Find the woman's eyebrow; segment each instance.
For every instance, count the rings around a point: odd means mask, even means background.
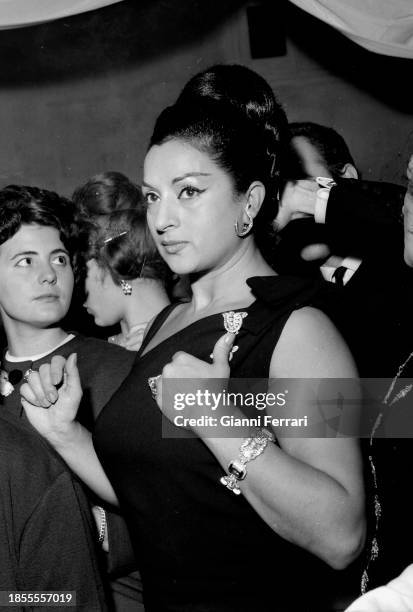
[[[186,179],[186,178],[193,177],[206,176],[210,176],[211,174],[210,173],[200,172],[190,171],[181,176],[177,177],[172,180],[172,184],[175,184]]]
[[[17,257],[24,256],[32,255],[36,255],[39,253],[36,251],[23,251],[17,253],[10,258],[10,260],[13,260],[17,258]]]
[[[190,177],[211,176],[211,173],[202,172],[190,171],[178,177],[177,177],[172,180],[172,184],[175,184],[184,180]],[[156,187],[155,187],[144,181],[142,181],[142,186],[147,187],[145,188],[156,190]]]
[[[153,187],[153,186],[149,184],[144,181],[143,180],[141,185],[143,188],[143,186],[148,188],[151,189],[155,189],[155,187]]]
[[[15,254],[10,258],[11,261],[19,257],[24,256],[30,256],[37,255],[40,253],[37,251],[23,251]],[[52,250],[49,255],[52,255],[58,253],[62,253],[62,252],[68,255],[69,255],[69,253],[65,248],[61,247],[62,248],[57,248]]]
[[[63,253],[69,256],[70,255],[68,251],[68,250],[63,247],[58,248],[54,249],[50,252],[50,256],[51,255],[58,253]]]

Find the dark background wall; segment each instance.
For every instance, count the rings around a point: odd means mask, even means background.
[[[408,84],[413,62],[369,53],[287,2],[272,0],[275,24],[286,31],[287,51],[283,56],[251,60],[246,11],[247,3],[239,0],[126,0],[105,9],[30,28],[0,31],[0,185],[15,182],[54,188],[67,195],[90,175],[103,170],[119,170],[139,180],[144,153],[155,117],[164,106],[173,102],[185,81],[195,72],[216,62],[244,63],[267,78],[285,106],[291,120],[313,120],[333,126],[345,136],[365,177],[402,182],[408,154],[413,151],[413,119]]]

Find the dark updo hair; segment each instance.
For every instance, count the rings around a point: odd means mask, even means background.
[[[118,210],[107,216],[103,226],[94,225],[89,235],[89,244],[84,256],[85,261],[93,258],[102,269],[108,270],[115,284],[119,285],[121,280],[132,280],[138,278],[155,279],[167,287],[173,275],[159,254],[149,231],[146,220],[146,212],[142,207],[132,209]]]
[[[74,220],[74,206],[72,202],[54,192],[34,187],[26,186],[10,185],[0,190],[0,245],[15,235],[22,226],[35,224],[47,227],[52,227],[58,230],[62,242],[72,258],[77,250],[78,227]]]
[[[258,245],[266,259],[271,264],[274,245],[274,232],[272,223],[278,211],[278,196],[282,154],[285,143],[288,126],[286,116],[267,82],[260,76],[246,67],[235,65],[216,65],[193,77],[184,88],[175,104],[162,112],[156,123],[149,146],[158,145],[176,138],[184,141],[210,156],[215,162],[231,176],[237,193],[244,193],[255,179],[261,181],[266,189],[266,196],[260,211],[254,221],[253,231]]]
[[[274,175],[279,177],[282,163],[282,151],[288,141],[288,122],[286,114],[282,106],[276,98],[272,89],[266,80],[257,73],[245,66],[233,64],[229,65],[220,64],[211,67],[197,74],[187,82],[176,102],[196,103],[201,99],[222,102],[239,111],[255,123],[260,124],[262,128],[267,134],[268,156],[275,155],[275,164],[271,161]]]
[[[109,171],[104,173],[98,174],[88,179],[86,183],[75,190],[73,194],[72,199],[81,214],[95,216],[110,214],[116,210],[123,210],[137,207],[141,204],[142,198],[140,189],[124,175],[118,172],[113,171]]]

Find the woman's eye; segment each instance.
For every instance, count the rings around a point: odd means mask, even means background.
[[[204,190],[201,190],[193,186],[187,186],[183,188],[179,194],[179,198],[184,198],[184,199],[188,198],[192,198],[195,196],[199,195]]]
[[[157,201],[159,198],[157,194],[153,192],[146,192],[148,193],[144,194],[144,199],[146,203],[147,204],[151,204]]]
[[[31,257],[25,257],[21,259],[16,263],[16,266],[21,267],[27,267],[31,265],[33,261]]]
[[[68,263],[68,259],[66,255],[62,254],[56,256],[52,261],[53,264],[61,266],[66,266]]]

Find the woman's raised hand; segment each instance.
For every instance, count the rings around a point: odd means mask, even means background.
[[[219,390],[222,391],[222,380],[228,379],[230,373],[229,358],[235,337],[235,334],[228,332],[219,338],[214,347],[212,355],[212,363],[201,360],[185,352],[180,351],[174,354],[171,361],[165,365],[156,382],[156,400],[160,409],[166,417],[172,421],[177,414],[173,400],[173,395],[177,392],[182,392],[195,394],[199,391],[203,392],[207,386],[209,391],[214,391],[212,379],[219,380]],[[197,408],[196,403],[193,407],[193,411],[196,415]],[[208,379],[210,383],[202,383],[202,379]],[[175,383],[170,379],[180,379]],[[181,379],[191,379],[186,381]]]
[[[42,364],[38,371],[31,371],[26,377],[26,382],[20,388],[21,399],[22,405],[29,420],[34,427],[53,444],[59,444],[59,438],[69,435],[74,424],[77,412],[82,396],[82,391],[77,364],[77,353],[72,353],[67,360],[61,356],[54,356],[50,363]]]

